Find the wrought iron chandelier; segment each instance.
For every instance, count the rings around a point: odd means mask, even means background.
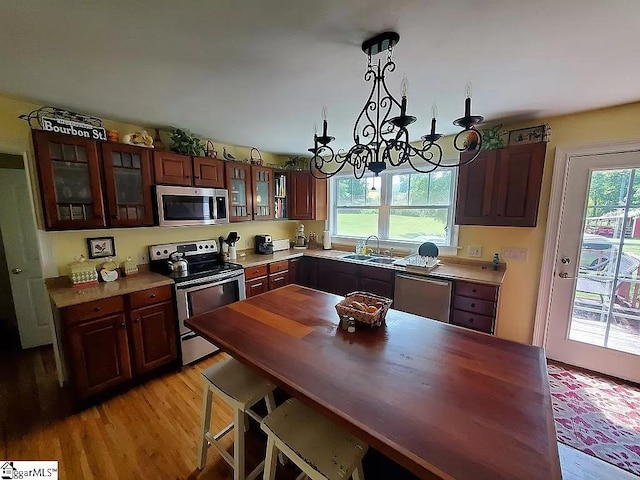
[[[346,151],[341,149],[336,152],[329,144],[336,138],[327,134],[326,109],[323,109],[322,135],[314,134],[314,146],[308,150],[313,154],[310,164],[311,173],[317,178],[324,179],[329,178],[338,173],[347,165],[352,165],[355,178],[361,178],[367,169],[377,176],[390,165],[395,167],[407,163],[415,170],[422,173],[428,173],[439,167],[458,167],[470,163],[479,155],[482,144],[482,134],[474,127],[483,121],[483,116],[471,115],[471,87],[467,87],[464,116],[455,120],[453,124],[463,129],[453,138],[453,146],[458,152],[474,151],[475,155],[468,159],[454,164],[443,162],[443,150],[436,142],[444,136],[436,132],[436,111],[434,107],[430,133],[422,137],[422,146],[416,147],[410,143],[407,127],[416,121],[416,116],[406,115],[407,103],[407,84],[404,78],[402,85],[402,97],[400,102],[390,93],[386,84],[385,75],[394,71],[396,66],[392,59],[393,48],[399,42],[399,34],[395,32],[384,32],[363,42],[362,49],[368,58],[367,70],[364,75],[364,80],[373,84],[367,100],[355,123],[353,130],[354,145]],[[372,62],[372,56],[387,51],[386,63],[382,64],[382,60],[378,58],[377,65]]]

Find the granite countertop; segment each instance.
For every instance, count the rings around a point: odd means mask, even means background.
[[[492,270],[489,262],[460,259],[453,257],[441,257],[441,265],[428,272],[421,273],[407,270],[404,266],[379,264],[374,264],[357,260],[345,259],[344,256],[353,253],[339,250],[315,250],[311,249],[301,250],[292,249],[290,250],[278,251],[271,255],[261,255],[253,253],[248,253],[231,262],[241,265],[245,268],[268,264],[276,261],[306,256],[329,259],[379,268],[384,268],[407,273],[450,280],[462,280],[495,286],[500,286],[503,282],[506,271],[504,267],[497,271]]]
[[[171,285],[175,282],[168,277],[163,275],[146,271],[134,275],[120,278],[113,282],[102,283],[86,287],[73,287],[69,279],[65,277],[52,278],[46,280],[47,288],[51,301],[56,308],[62,308],[87,302],[135,292],[166,285]]]

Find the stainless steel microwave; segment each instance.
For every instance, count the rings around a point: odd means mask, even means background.
[[[198,188],[193,187],[163,186],[155,186],[156,198],[156,209],[159,226],[178,226],[213,225],[229,223],[229,212],[228,191],[224,189]]]

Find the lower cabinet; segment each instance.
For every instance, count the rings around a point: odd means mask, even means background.
[[[73,373],[73,378],[77,395],[82,398],[86,398],[114,387],[132,378],[132,371],[130,359],[128,335],[126,325],[125,314],[119,314],[79,323],[70,328],[68,334],[68,339],[70,358],[70,368]]]
[[[63,340],[71,385],[80,399],[86,399],[125,383],[141,375],[177,360],[177,328],[170,285],[121,296],[112,297],[63,308],[60,313]]]
[[[300,273],[300,267],[302,263],[303,257],[298,257],[289,260],[289,283],[297,284],[301,284]]]
[[[495,329],[498,295],[499,291],[498,287],[494,286],[461,281],[455,281],[454,294],[452,299],[452,303],[450,323],[486,333],[495,334]]]
[[[394,291],[395,271],[379,267],[371,267],[364,265],[326,259],[304,257],[304,260],[311,260],[302,264],[303,272],[301,276],[308,282],[303,285],[313,288],[343,296],[358,290],[365,291],[393,299]],[[308,280],[316,280],[315,283]]]
[[[268,264],[254,267],[249,267],[245,268],[245,286],[247,298],[272,290],[282,287],[291,283],[290,278],[290,269],[291,261],[287,260],[274,261]],[[295,268],[297,274],[297,263]]]
[[[269,291],[269,283],[268,278],[269,277],[266,276],[254,279],[245,281],[246,297],[248,298]]]
[[[165,302],[131,311],[133,348],[135,368],[138,373],[144,373],[155,369],[177,358],[177,350],[175,330],[175,321],[172,302]]]

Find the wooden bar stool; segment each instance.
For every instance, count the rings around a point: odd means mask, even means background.
[[[213,365],[202,372],[205,390],[203,402],[202,431],[198,456],[198,467],[201,471],[206,465],[208,447],[213,446],[217,449],[221,456],[234,470],[234,480],[254,480],[264,468],[264,460],[249,475],[245,477],[245,433],[247,426],[247,414],[259,422],[263,421],[262,417],[250,409],[262,399],[265,399],[268,414],[275,409],[273,393],[275,386],[242,364],[233,359],[227,359]],[[230,406],[233,410],[233,422],[217,433],[213,434],[209,431],[210,427],[213,396],[214,394]],[[233,429],[234,431],[234,453],[233,457],[220,445],[219,440]]]
[[[362,468],[362,460],[368,448],[366,444],[355,437],[343,431],[330,421],[295,399],[290,399],[264,418],[261,427],[268,436],[263,480],[274,480],[278,453],[281,452],[303,471],[296,480],[308,477],[314,480],[343,480],[351,477],[355,480],[364,480]]]

